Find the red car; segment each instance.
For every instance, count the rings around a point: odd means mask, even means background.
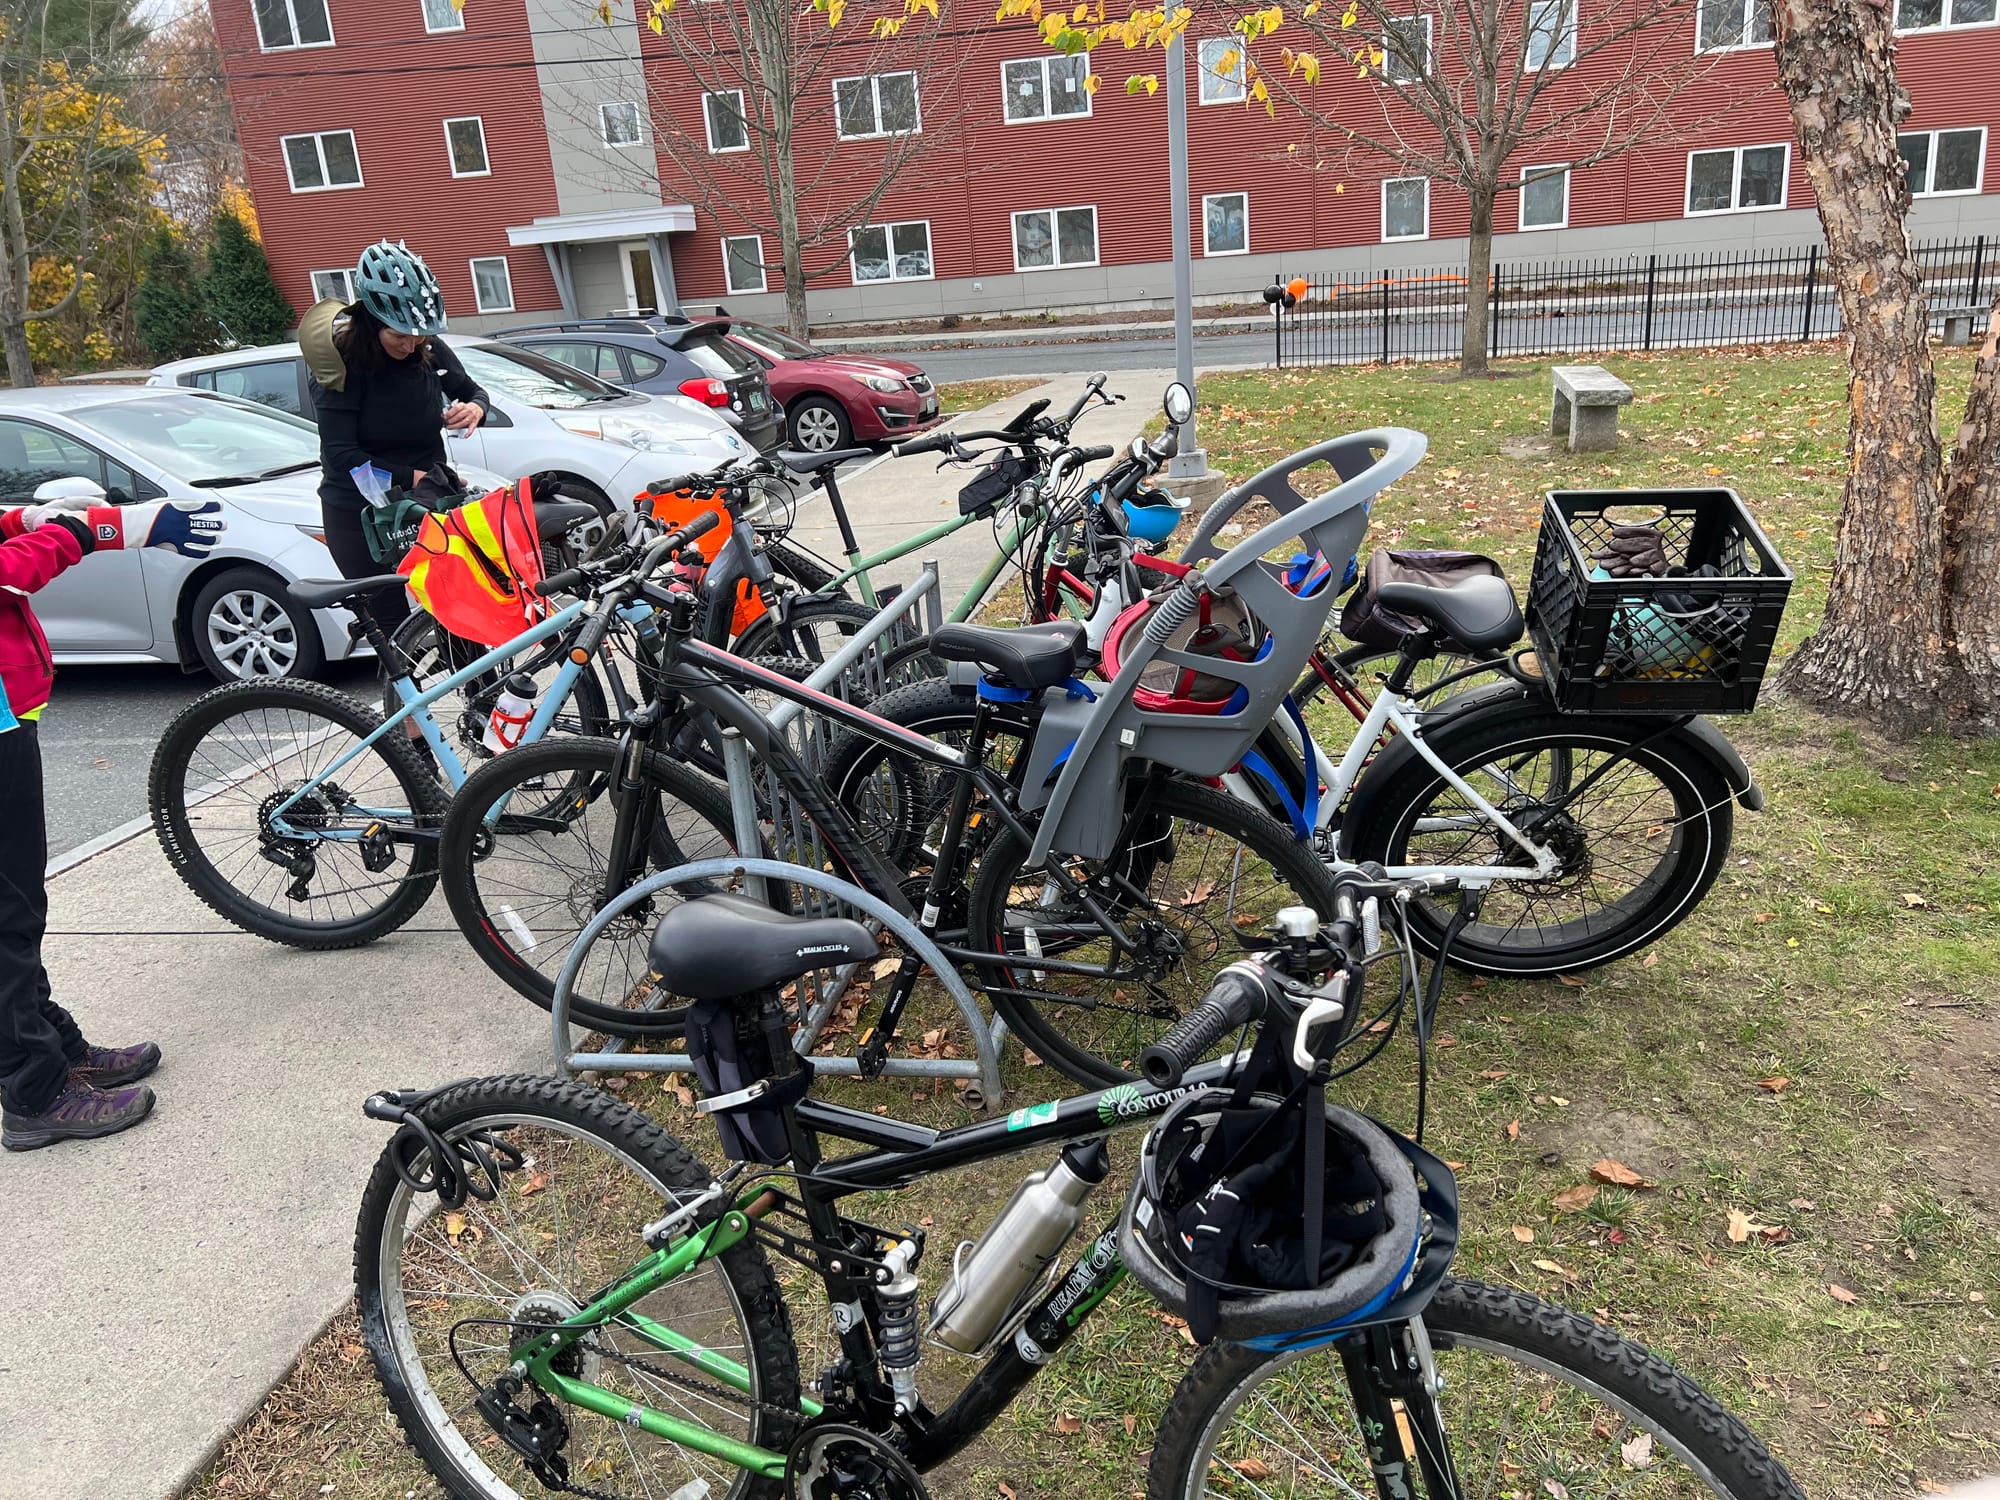
[[[823,452],[860,443],[898,441],[926,430],[939,421],[939,400],[933,383],[919,367],[905,361],[875,357],[824,353],[782,331],[755,322],[718,317],[699,321],[727,323],[729,339],[764,365],[771,393],[785,413],[789,446],[808,452]]]

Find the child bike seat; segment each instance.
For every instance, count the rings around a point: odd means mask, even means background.
[[[1085,636],[1084,626],[1076,621],[1008,628],[963,624],[946,624],[930,637],[930,653],[943,661],[969,663],[1008,686],[1030,692],[1060,684],[1074,675]]]
[[[1510,587],[1504,579],[1475,575],[1446,588],[1399,581],[1384,584],[1376,595],[1386,608],[1429,621],[1453,641],[1475,652],[1502,648],[1521,638],[1525,623]]]
[[[680,904],[661,917],[650,946],[650,961],[665,990],[697,1001],[722,999],[783,985],[811,971],[878,957],[879,946],[864,926],[847,918],[803,918],[780,913],[741,895],[718,893]]]

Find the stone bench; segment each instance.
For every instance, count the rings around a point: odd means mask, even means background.
[[[1986,319],[1990,312],[1990,305],[1967,304],[1933,309],[1933,315],[1942,321],[1942,341],[1945,345],[1962,347],[1969,344],[1975,327]]]
[[[1549,432],[1555,436],[1566,436],[1571,451],[1606,451],[1616,448],[1618,408],[1631,403],[1634,394],[1631,387],[1602,368],[1594,366],[1554,366],[1553,371],[1553,401]]]

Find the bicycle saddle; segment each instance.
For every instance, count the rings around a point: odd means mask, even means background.
[[[811,971],[875,958],[881,950],[863,925],[847,918],[802,918],[781,913],[746,897],[718,892],[669,909],[657,925],[650,948],[650,961],[666,991],[695,1000],[718,1000],[783,985]]]
[[[1386,583],[1376,595],[1383,607],[1429,621],[1453,641],[1473,651],[1494,650],[1514,643],[1523,633],[1524,621],[1508,582],[1499,578],[1475,575],[1446,588],[1401,581]]]
[[[579,501],[538,500],[533,504],[538,538],[545,541],[561,535],[580,522],[596,518],[599,514],[595,506]]]
[[[964,624],[946,624],[929,638],[930,652],[941,660],[975,664],[990,677],[1014,688],[1033,691],[1058,684],[1074,675],[1085,636],[1083,624],[1068,621],[1010,628]]]
[[[300,580],[289,583],[287,590],[294,599],[312,610],[337,606],[357,596],[392,587],[401,589],[407,581],[400,575],[394,572],[362,579]]]
[[[855,459],[874,457],[873,449],[852,447],[817,453],[789,450],[780,451],[776,456],[785,466],[795,472],[804,474],[815,473]]]

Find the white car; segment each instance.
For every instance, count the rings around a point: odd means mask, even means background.
[[[340,576],[320,537],[318,431],[303,421],[245,401],[201,391],[122,385],[67,385],[0,391],[0,508],[63,494],[101,492],[107,505],[163,500],[215,500],[223,505],[228,528],[211,554],[195,560],[161,548],[130,549],[93,557],[47,584],[32,601],[58,665],[166,662],[207,669],[218,678],[318,675],[325,663],[354,653],[345,610],[308,611],[288,595],[288,582]],[[500,484],[500,477],[477,469],[464,477],[478,484]]]
[[[454,466],[478,465],[512,479],[531,477],[534,490],[624,508],[653,481],[752,456],[754,451],[719,414],[684,397],[636,394],[524,348],[476,336],[444,335],[472,378],[488,391],[494,403],[482,428],[447,445]],[[148,384],[202,388],[245,398],[311,420],[305,364],[297,343],[242,349],[163,364],[153,370]]]

